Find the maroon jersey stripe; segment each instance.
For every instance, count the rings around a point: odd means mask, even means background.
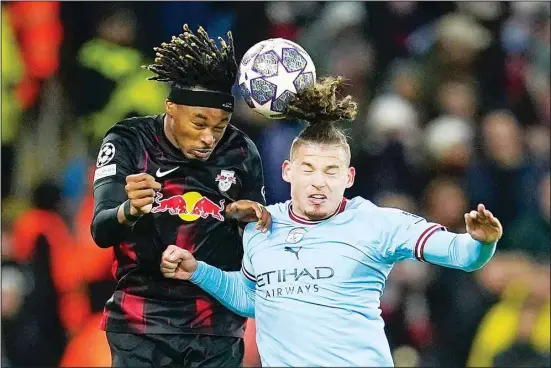
[[[126,242],[122,242],[120,245],[120,249],[123,254],[131,260],[135,262],[137,258],[136,253],[133,247],[130,243]]]
[[[107,325],[107,322],[109,318],[110,313],[108,309],[105,307],[104,306],[102,317],[100,321],[100,328],[101,330],[105,330]]]
[[[144,312],[145,298],[137,296],[123,292],[121,303],[121,308],[130,327],[138,333],[145,333],[146,328],[146,324]]]
[[[197,297],[195,304],[196,310],[196,318],[193,323],[195,326],[208,327],[212,326],[212,303],[209,299],[199,296],[201,297]]]
[[[118,281],[117,276],[117,272],[119,264],[118,259],[115,259],[112,265],[111,269],[111,273],[114,279]]]
[[[143,172],[146,173],[147,173],[148,167],[149,157],[149,153],[146,151],[144,151],[144,168]]]
[[[182,195],[185,191],[185,187],[181,184],[175,183],[169,180],[165,180],[162,186],[162,191],[164,195],[165,198],[176,195]]]
[[[193,236],[192,229],[187,229],[183,226],[181,226],[178,230],[176,241],[177,246],[190,252],[190,253],[194,253],[195,251],[195,245],[193,241]]]

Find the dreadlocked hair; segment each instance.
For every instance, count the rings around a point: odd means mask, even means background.
[[[149,80],[172,83],[181,87],[199,87],[219,92],[230,93],[237,74],[237,65],[234,54],[234,45],[231,31],[227,32],[228,42],[219,36],[220,49],[203,28],[199,27],[195,35],[185,23],[183,27],[183,33],[172,37],[171,41],[162,43],[160,47],[155,47],[156,57],[153,64],[143,67],[158,75],[147,79]]]
[[[346,150],[349,157],[350,155],[350,149],[347,141],[347,137],[343,130],[335,124],[339,122],[354,120],[357,114],[357,103],[353,100],[351,95],[340,99],[337,95],[344,83],[344,77],[325,77],[321,78],[311,87],[298,93],[296,97],[289,105],[287,117],[297,119],[306,124],[305,128],[298,136],[293,143],[291,150],[291,157],[298,146],[305,143],[311,143],[337,145],[342,145]]]

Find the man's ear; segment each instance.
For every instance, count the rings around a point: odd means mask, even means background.
[[[282,165],[282,177],[285,182],[290,183],[290,178],[291,164],[289,160],[285,160]]]
[[[348,188],[352,187],[354,183],[355,177],[356,171],[355,173],[355,168],[351,167],[349,167],[348,170],[347,177],[348,175],[346,188]]]
[[[165,110],[166,114],[172,117],[173,116],[174,116],[176,108],[177,108],[176,104],[171,101],[167,99],[165,101]]]

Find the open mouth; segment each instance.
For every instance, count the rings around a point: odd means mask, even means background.
[[[309,201],[314,204],[322,204],[327,198],[327,196],[323,194],[312,194],[308,196]]]

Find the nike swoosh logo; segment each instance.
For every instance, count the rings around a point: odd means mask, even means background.
[[[160,168],[157,170],[156,175],[157,177],[161,177],[165,176],[170,173],[178,169],[178,167],[176,167],[174,168],[164,172],[162,172]]]

